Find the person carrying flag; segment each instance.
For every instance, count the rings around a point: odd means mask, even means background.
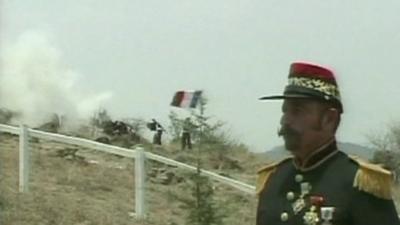
[[[192,149],[191,136],[191,132],[193,131],[194,127],[193,123],[191,122],[190,117],[188,117],[184,120],[182,128],[181,145],[181,150],[185,150],[185,149],[187,145],[188,149]]]

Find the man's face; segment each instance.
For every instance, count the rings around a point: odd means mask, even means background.
[[[322,103],[314,100],[308,99],[285,99],[282,106],[281,131],[280,129],[279,135],[283,136],[285,144],[286,149],[292,152],[317,147],[313,145],[315,145],[319,143],[324,134],[322,132],[322,124],[323,108]]]

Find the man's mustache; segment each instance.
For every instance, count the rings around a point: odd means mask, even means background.
[[[280,136],[289,135],[299,135],[299,132],[292,128],[288,126],[282,126],[282,127],[278,129],[278,134],[279,138]]]

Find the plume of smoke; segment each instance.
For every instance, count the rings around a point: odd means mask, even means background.
[[[36,126],[49,120],[55,114],[61,115],[69,121],[76,121],[89,118],[93,113],[97,109],[106,101],[112,97],[111,92],[106,92],[88,96],[79,91],[76,82],[80,75],[64,65],[62,61],[61,53],[56,47],[52,45],[47,34],[42,32],[34,31],[29,31],[22,34],[12,43],[4,43],[2,47],[1,59],[0,84],[0,107],[16,112],[19,116],[16,122],[28,124],[30,126]]]

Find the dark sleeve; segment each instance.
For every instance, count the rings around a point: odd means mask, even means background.
[[[379,198],[372,195],[368,193],[354,189],[353,199],[351,201],[351,218],[354,225],[376,225],[380,224],[385,225],[400,225],[399,218],[393,201]]]

